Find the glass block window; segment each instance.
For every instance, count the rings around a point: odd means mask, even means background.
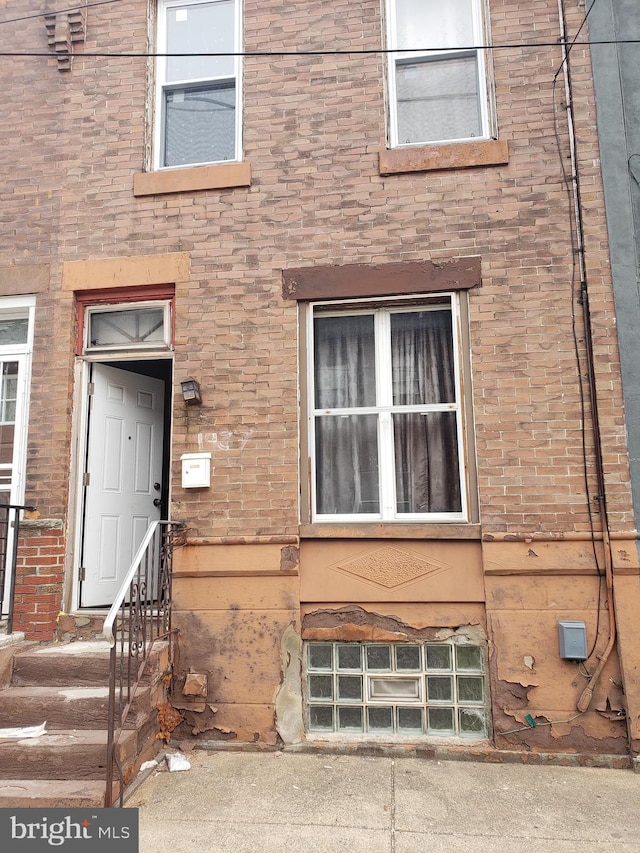
[[[482,738],[487,736],[487,723],[484,650],[481,646],[453,643],[345,643],[309,642],[306,647],[306,669],[307,728],[309,732],[380,734]]]

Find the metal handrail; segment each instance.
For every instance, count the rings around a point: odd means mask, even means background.
[[[172,562],[175,529],[184,529],[184,524],[164,521],[154,521],[148,529],[110,609],[103,626],[103,635],[111,647],[110,659],[106,781],[105,806],[113,806],[113,784],[116,767],[119,775],[119,805],[123,804],[124,774],[117,758],[116,747],[144,673],[153,646],[156,640],[171,638],[174,632],[171,623],[172,599]]]
[[[13,620],[15,600],[18,544],[20,521],[20,512],[25,511],[36,511],[34,506],[8,504],[0,503],[0,511],[6,510],[6,533],[1,539],[3,546],[0,550],[0,618],[2,618],[2,612],[4,608],[4,589],[8,572],[10,580],[8,595],[8,605],[6,627],[6,635],[11,634],[13,629]],[[12,510],[14,511],[13,526],[13,538],[11,552],[11,562],[8,561],[10,556],[7,546],[9,542],[10,515]]]
[[[115,645],[115,638],[113,629],[116,618],[126,598],[130,591],[130,587],[139,569],[146,551],[159,526],[170,522],[156,521],[151,523],[133,559],[133,561],[124,579],[104,622],[103,629],[103,635],[111,647]]]

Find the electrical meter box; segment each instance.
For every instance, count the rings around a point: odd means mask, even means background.
[[[573,661],[582,661],[587,659],[586,628],[585,622],[581,621],[558,621],[560,658]]]
[[[210,468],[211,452],[204,452],[202,453],[189,453],[181,455],[182,471],[182,488],[206,488],[210,487]]]

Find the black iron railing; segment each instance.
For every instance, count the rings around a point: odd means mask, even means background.
[[[35,507],[0,503],[0,619],[6,620],[6,633],[11,635],[13,627],[13,618],[15,599],[16,573],[20,520],[21,512],[25,510],[34,511]]]
[[[165,521],[158,521],[151,524],[104,623],[103,634],[111,645],[109,692],[108,731],[105,806],[114,805],[114,782],[118,783],[118,804],[122,806],[126,778],[117,756],[117,745],[135,698],[137,689],[143,677],[155,641],[166,639],[170,641],[170,661],[172,661],[174,634],[172,627],[172,563],[174,546],[184,538],[184,524]]]

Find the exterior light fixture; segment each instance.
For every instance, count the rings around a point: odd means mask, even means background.
[[[202,402],[201,392],[199,383],[193,377],[189,377],[180,383],[184,402],[188,405],[200,405]]]

